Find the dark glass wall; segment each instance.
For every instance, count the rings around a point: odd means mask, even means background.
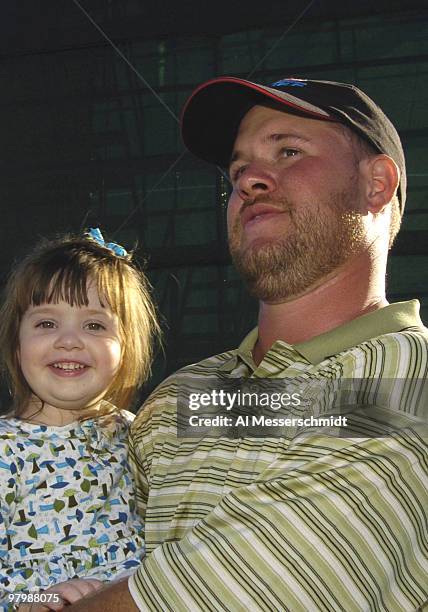
[[[164,34],[149,34],[146,20],[139,30],[140,2],[87,2],[91,15],[111,36],[116,24],[120,31],[113,41],[134,67],[134,71],[77,8],[68,4],[59,37],[54,16],[42,18],[38,27],[50,30],[38,33],[31,46],[27,39],[7,49],[3,43],[0,64],[1,97],[0,130],[2,137],[1,183],[2,237],[0,244],[0,271],[3,281],[14,259],[20,257],[38,237],[64,231],[78,231],[91,224],[100,224],[109,236],[129,247],[138,244],[137,257],[147,260],[147,268],[162,314],[165,333],[165,354],[158,357],[151,386],[179,366],[234,346],[255,323],[256,305],[249,299],[229,261],[226,244],[225,215],[229,185],[217,169],[200,162],[182,149],[177,120],[184,100],[198,82],[224,73],[247,77],[267,83],[288,76],[341,80],[358,84],[382,106],[399,129],[407,155],[409,190],[403,229],[389,261],[388,298],[396,301],[416,297],[421,300],[423,317],[428,321],[428,201],[428,12],[392,2],[383,14],[346,16],[339,10],[317,15],[309,11],[292,27],[292,13],[281,22],[282,3],[273,3],[269,25],[245,27],[242,18],[234,32],[227,28],[196,34],[180,26],[180,13]]]

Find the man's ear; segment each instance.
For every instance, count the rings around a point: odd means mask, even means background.
[[[367,164],[365,170],[367,180],[366,187],[366,199],[368,206],[368,210],[374,214],[382,212],[396,194],[400,178],[400,172],[398,167],[394,160],[387,155],[381,154],[364,161]]]

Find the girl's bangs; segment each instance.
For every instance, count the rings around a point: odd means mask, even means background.
[[[121,315],[121,290],[118,286],[117,279],[117,272],[110,267],[100,266],[96,269],[89,269],[85,266],[80,265],[64,268],[34,270],[31,276],[22,288],[20,301],[24,312],[30,305],[37,306],[44,303],[53,304],[63,301],[72,306],[82,307],[88,305],[88,288],[95,279],[100,302],[103,307],[109,306],[115,314]]]
[[[22,287],[24,294],[24,305],[26,310],[30,305],[37,306],[44,303],[57,303],[61,301],[65,301],[72,306],[86,306],[88,302],[87,288],[89,275],[87,270],[79,268],[49,270],[47,269],[34,270],[25,287]]]

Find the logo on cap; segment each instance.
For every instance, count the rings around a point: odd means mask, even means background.
[[[284,87],[288,86],[303,87],[307,85],[307,82],[299,79],[283,79],[276,82],[271,85],[273,87]]]

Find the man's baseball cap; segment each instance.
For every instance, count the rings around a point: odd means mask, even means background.
[[[399,168],[401,177],[398,192],[402,213],[406,196],[406,175],[404,154],[399,135],[391,122],[375,102],[355,86],[338,82],[291,78],[282,79],[268,86],[233,77],[219,77],[203,83],[192,93],[184,106],[181,119],[182,134],[184,145],[197,157],[223,167],[228,167],[239,125],[243,117],[253,105],[272,101],[284,105],[287,112],[302,115],[316,119],[339,122],[347,126],[374,147],[376,151],[390,156],[396,163]]]

